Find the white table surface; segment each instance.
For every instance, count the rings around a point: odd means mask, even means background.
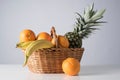
[[[0,80],[120,80],[120,65],[118,66],[109,66],[111,65],[107,66],[109,65],[105,66],[106,65],[102,66],[81,66],[81,70],[78,76],[70,76],[63,74],[36,74],[29,71],[27,67],[22,67],[22,65],[2,65],[1,63],[0,68]]]

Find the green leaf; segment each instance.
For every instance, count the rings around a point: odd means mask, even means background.
[[[77,11],[76,13],[80,18],[84,18],[80,15],[82,14],[79,14]]]
[[[93,11],[94,7],[94,2],[91,6],[91,11]]]
[[[105,21],[96,21],[98,22],[93,22],[96,23],[108,23]]]
[[[94,10],[94,2],[93,4],[86,8],[84,12],[84,20],[86,21],[91,18],[94,13],[93,8]]]
[[[105,11],[105,9],[103,9],[97,12],[96,13],[91,19],[93,21],[97,20],[102,18]]]
[[[83,16],[80,14],[76,12],[76,13],[78,16],[78,18],[76,18],[75,26],[76,26],[74,30],[74,33],[75,31],[77,35],[78,33],[80,37],[83,38],[88,38],[90,34],[91,36],[91,33],[94,33],[92,32],[99,29],[94,26],[101,26],[101,23],[107,23],[104,21],[99,21],[102,17],[103,19],[103,15],[105,11],[105,9],[99,10],[100,11],[94,10],[94,3],[88,7],[84,9],[84,13]]]

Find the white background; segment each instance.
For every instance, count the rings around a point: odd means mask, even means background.
[[[116,64],[120,64],[120,35],[119,37],[120,31],[120,8],[119,10],[120,4],[120,0],[0,0],[0,64],[22,64],[24,60],[24,56],[21,50],[16,48],[15,47],[16,43],[19,42],[19,33],[24,29],[28,28],[33,30],[36,34],[36,36],[39,32],[44,31],[49,32],[51,27],[51,26],[55,26],[56,28],[57,33],[63,35],[67,32],[72,31],[75,20],[76,17],[75,12],[83,13],[84,8],[93,3],[93,1],[94,1],[95,5],[95,9],[101,9],[106,8],[106,11],[102,20],[106,21],[108,22],[102,25],[104,26],[99,26],[100,30],[96,31],[88,38],[83,40],[83,46],[85,49],[84,55],[83,55],[81,63],[83,65],[100,65],[109,64],[113,65]]]

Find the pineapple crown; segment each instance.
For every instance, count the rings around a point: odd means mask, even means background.
[[[101,23],[105,23],[105,21],[99,21],[102,17],[103,19],[103,15],[105,11],[105,9],[102,9],[98,11],[96,10],[94,10],[94,3],[88,7],[84,10],[84,12],[83,17],[81,14],[77,13],[76,13],[78,16],[79,17],[75,19],[77,20],[75,23],[75,27],[73,32],[77,34],[79,34],[79,35],[82,39],[86,38],[90,37],[89,36],[93,31],[99,29],[94,27],[95,26],[100,26]]]

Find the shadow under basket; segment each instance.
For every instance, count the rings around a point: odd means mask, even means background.
[[[33,53],[29,58],[28,61],[27,65],[30,71],[36,73],[63,73],[62,68],[62,64],[63,60],[64,60],[69,57],[74,58],[75,58],[80,61],[81,61],[82,56],[84,51],[84,48],[51,48],[47,49],[40,49],[34,52]]]

